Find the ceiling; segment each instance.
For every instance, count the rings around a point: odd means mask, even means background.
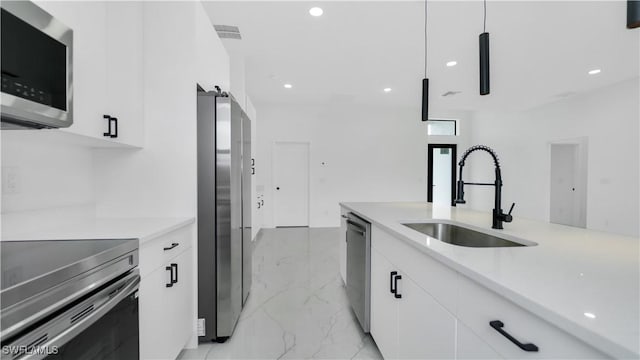
[[[640,60],[640,29],[626,30],[626,2],[622,1],[487,1],[487,30],[491,35],[491,95],[479,96],[478,36],[483,30],[483,5],[481,1],[428,1],[428,77],[430,81],[430,104],[432,109],[453,110],[522,110],[639,76]],[[245,58],[247,91],[255,104],[304,104],[323,105],[341,103],[374,106],[419,108],[424,67],[424,3],[407,1],[284,1],[232,2],[214,1],[203,4],[214,24],[239,26],[243,40],[222,40],[233,59]],[[322,17],[311,17],[307,11],[315,5],[325,10]],[[456,96],[441,97],[446,91],[461,91]],[[587,75],[588,70],[603,69],[599,75]],[[457,66],[447,68],[446,61],[457,60]],[[284,89],[285,82],[294,85],[291,89]],[[383,91],[386,86],[393,89],[388,94]]]

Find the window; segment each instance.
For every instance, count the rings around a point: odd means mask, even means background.
[[[428,135],[453,136],[457,136],[457,120],[427,120],[427,131]]]

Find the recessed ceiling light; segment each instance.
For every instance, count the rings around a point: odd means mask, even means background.
[[[292,87],[292,85],[290,84],[284,84],[284,88],[291,89]]]
[[[446,63],[447,68],[448,67],[452,67],[456,65],[457,65],[457,61],[450,61]]]
[[[601,69],[593,69],[595,70],[591,70],[587,73],[590,75],[594,75],[597,74],[601,72]]]
[[[390,88],[385,88],[382,90],[386,93],[388,93],[392,91],[392,89]]]
[[[594,319],[596,318],[596,315],[592,313],[586,312],[585,311],[584,316],[589,318]]]
[[[323,15],[323,10],[319,7],[314,7],[309,10],[310,15],[315,16],[313,17],[318,17],[322,15]]]

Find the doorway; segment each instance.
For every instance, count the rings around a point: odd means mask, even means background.
[[[273,184],[274,198],[274,223],[276,227],[305,227],[309,226],[309,142],[275,142],[274,147],[274,180]]]
[[[572,142],[551,143],[550,147],[550,222],[560,224],[585,228],[586,226],[586,180],[587,176],[586,155],[586,144],[578,141]]]
[[[427,193],[427,201],[436,204],[447,204],[451,206],[455,206],[455,186],[457,170],[456,168],[457,154],[457,144],[429,144],[428,149]]]

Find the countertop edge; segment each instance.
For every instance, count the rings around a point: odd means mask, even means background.
[[[640,355],[623,345],[581,326],[570,319],[539,304],[501,284],[494,281],[473,270],[466,267],[462,264],[416,242],[379,221],[364,214],[359,210],[354,208],[348,203],[340,202],[340,206],[358,214],[364,219],[378,226],[416,249],[440,262],[503,297],[577,338],[600,351],[617,358],[638,358]]]
[[[138,239],[140,244],[142,244],[149,241],[174,231],[191,224],[195,224],[195,217],[190,218],[178,219],[176,223],[158,230],[147,235],[141,236]]]

